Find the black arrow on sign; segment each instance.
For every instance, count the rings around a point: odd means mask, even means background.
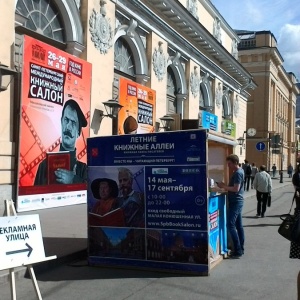
[[[6,252],[6,255],[10,255],[24,252],[28,252],[28,256],[27,254],[28,258],[31,254],[33,249],[30,245],[26,243],[25,245],[27,246],[27,249],[24,249],[12,251]]]

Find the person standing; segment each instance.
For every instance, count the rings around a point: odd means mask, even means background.
[[[256,174],[255,179],[254,177],[253,185],[256,190],[257,204],[257,212],[256,216],[259,217],[261,216],[263,218],[265,215],[267,204],[268,198],[272,191],[272,181],[270,176],[266,171],[266,166],[261,164],[260,168],[260,172]]]
[[[288,172],[289,178],[292,178],[293,168],[292,164],[290,163],[287,170]]]
[[[292,182],[294,186],[295,190],[296,191],[300,192],[300,165],[299,163],[296,167],[295,172],[292,177]]]
[[[244,192],[245,190],[249,191],[249,188],[251,176],[252,171],[251,166],[248,161],[249,160],[244,160],[244,162],[245,162],[243,166],[244,174],[245,175],[244,178]]]
[[[222,182],[217,183],[218,187],[228,191],[228,219],[227,226],[233,242],[234,249],[229,256],[231,258],[240,258],[244,253],[244,243],[245,239],[244,235],[244,231],[242,223],[242,211],[244,203],[244,199],[243,197],[244,191],[243,187],[244,181],[244,174],[243,170],[239,166],[239,157],[234,154],[230,154],[226,159],[227,164],[229,169],[232,174],[230,179],[228,185]]]
[[[253,189],[253,183],[255,176],[258,172],[258,168],[256,167],[255,163],[252,163],[251,174],[251,189]]]
[[[295,196],[294,194],[296,206],[294,211],[294,215],[296,218],[300,218],[300,194],[299,196],[300,190],[300,164],[297,164],[295,172],[292,177],[292,182],[294,186],[295,190]],[[290,251],[289,258],[294,259],[300,259],[300,245],[294,242],[290,242]],[[300,300],[300,270],[297,276],[297,292],[298,298],[296,299]]]
[[[273,174],[273,178],[275,178],[276,174],[276,172],[277,168],[275,164],[273,164],[272,169]]]

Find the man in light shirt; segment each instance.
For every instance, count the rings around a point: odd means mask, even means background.
[[[260,172],[256,174],[254,179],[253,184],[254,189],[256,189],[257,205],[257,212],[256,216],[259,217],[261,216],[263,218],[265,215],[267,204],[268,198],[272,191],[272,181],[270,176],[266,171],[266,166],[261,164],[260,168]]]

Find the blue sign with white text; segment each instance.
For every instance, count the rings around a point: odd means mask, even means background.
[[[146,228],[180,229],[185,228],[186,230],[195,229],[207,230],[207,224],[202,222],[206,217],[207,213],[206,206],[206,195],[203,195],[203,188],[206,184],[206,166],[168,166],[160,167],[160,172],[155,171],[159,168],[153,167],[145,167],[146,191],[147,196],[146,205]]]
[[[218,130],[218,116],[215,115],[211,113],[206,111],[202,111],[202,117],[201,115],[202,120],[201,125],[204,129],[208,129],[216,131]]]
[[[207,130],[189,130],[187,131],[154,133],[150,134],[127,135],[91,138],[87,140],[88,160],[88,209],[89,263],[93,265],[100,265],[131,266],[192,272],[207,274],[209,269],[207,191],[207,169],[206,164],[207,158]]]

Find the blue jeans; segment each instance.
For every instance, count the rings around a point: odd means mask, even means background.
[[[243,200],[239,200],[241,201],[237,201],[229,202],[229,207],[227,225],[228,230],[231,236],[234,248],[234,253],[238,255],[242,255],[244,252],[244,231],[242,223],[242,214],[243,204],[244,204]]]

